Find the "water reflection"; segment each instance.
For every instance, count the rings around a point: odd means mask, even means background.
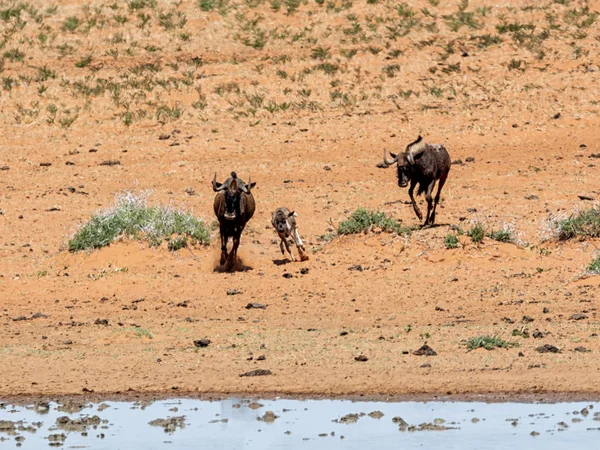
[[[578,402],[552,404],[437,402],[406,402],[396,403],[319,400],[249,400],[238,397],[214,402],[189,399],[162,400],[151,403],[106,402],[102,404],[38,404],[26,406],[3,405],[0,409],[0,447],[42,448],[50,445],[66,448],[111,449],[213,449],[290,449],[294,448],[359,449],[369,448],[388,449],[438,448],[451,449],[503,449],[512,447],[550,450],[574,447],[595,448],[596,435],[600,429],[600,413],[595,410],[596,405]]]

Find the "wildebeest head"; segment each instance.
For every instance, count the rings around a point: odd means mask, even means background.
[[[272,223],[278,233],[283,234],[286,232],[287,222],[288,218],[293,217],[296,213],[293,211],[289,211],[283,208],[279,208],[274,212],[272,214]]]
[[[228,220],[234,220],[242,215],[242,211],[244,211],[244,197],[242,193],[247,194],[251,194],[251,189],[257,184],[251,181],[251,177],[249,177],[249,182],[247,184],[237,178],[237,174],[233,171],[230,177],[223,183],[216,182],[216,172],[212,183],[214,192],[224,192],[225,200],[225,207],[224,218]]]
[[[415,164],[415,156],[421,154],[425,149],[425,144],[422,137],[420,136],[412,143],[408,144],[405,151],[397,155],[391,152],[392,160],[388,160],[385,149],[383,156],[384,164],[387,166],[397,163],[397,169],[398,185],[401,187],[406,187],[410,180],[412,171],[411,166]]]

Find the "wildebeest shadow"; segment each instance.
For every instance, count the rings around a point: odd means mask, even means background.
[[[432,225],[422,225],[421,224],[420,229],[431,229],[441,227],[450,227],[451,225],[452,224],[444,223],[436,223]]]
[[[273,262],[276,266],[279,266],[288,264],[292,262],[290,259],[284,258],[286,259],[274,259]]]

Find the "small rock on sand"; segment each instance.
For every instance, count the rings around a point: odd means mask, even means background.
[[[420,356],[436,356],[437,354],[431,347],[426,344],[425,343],[422,347],[417,350],[413,352],[413,355]]]
[[[241,376],[239,377],[248,377],[263,376],[272,375],[272,372],[269,370],[259,369],[255,369],[257,370],[252,370],[239,375]]]

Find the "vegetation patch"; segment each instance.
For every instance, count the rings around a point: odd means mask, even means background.
[[[114,207],[94,215],[89,222],[85,224],[81,228],[69,242],[68,247],[71,252],[104,247],[122,237],[147,240],[152,246],[159,246],[163,240],[168,240],[168,248],[174,251],[188,245],[188,238],[191,243],[209,244],[209,228],[204,222],[189,214],[171,207],[159,206],[147,206],[145,196],[138,196],[127,192],[118,199]]]
[[[514,238],[512,230],[508,228],[503,228],[503,229],[495,231],[494,230],[487,234],[488,237],[499,242],[506,242],[506,243],[515,241],[514,240]]]
[[[472,241],[476,243],[481,243],[483,240],[485,236],[485,229],[482,223],[476,222],[467,233],[468,236],[471,237]]]
[[[588,271],[593,274],[600,274],[600,254],[596,256],[596,258],[589,264],[588,269]]]
[[[492,336],[486,335],[484,336],[479,336],[469,339],[466,343],[467,349],[470,351],[480,348],[484,348],[487,350],[492,350],[495,348],[511,348],[520,346],[517,343],[504,340],[497,336]]]
[[[590,209],[582,211],[569,217],[569,218],[557,221],[556,224],[557,235],[559,240],[567,240],[575,238],[585,239],[586,238],[596,238],[600,237],[600,207],[595,207]]]
[[[458,237],[454,234],[447,234],[444,239],[445,245],[447,249],[453,249],[458,248],[459,242]]]
[[[370,211],[364,208],[359,208],[347,219],[341,222],[338,227],[338,234],[345,235],[351,234],[366,233],[376,228],[382,231],[393,232],[399,234],[406,234],[410,232],[409,228],[404,227],[394,219],[379,211]]]

